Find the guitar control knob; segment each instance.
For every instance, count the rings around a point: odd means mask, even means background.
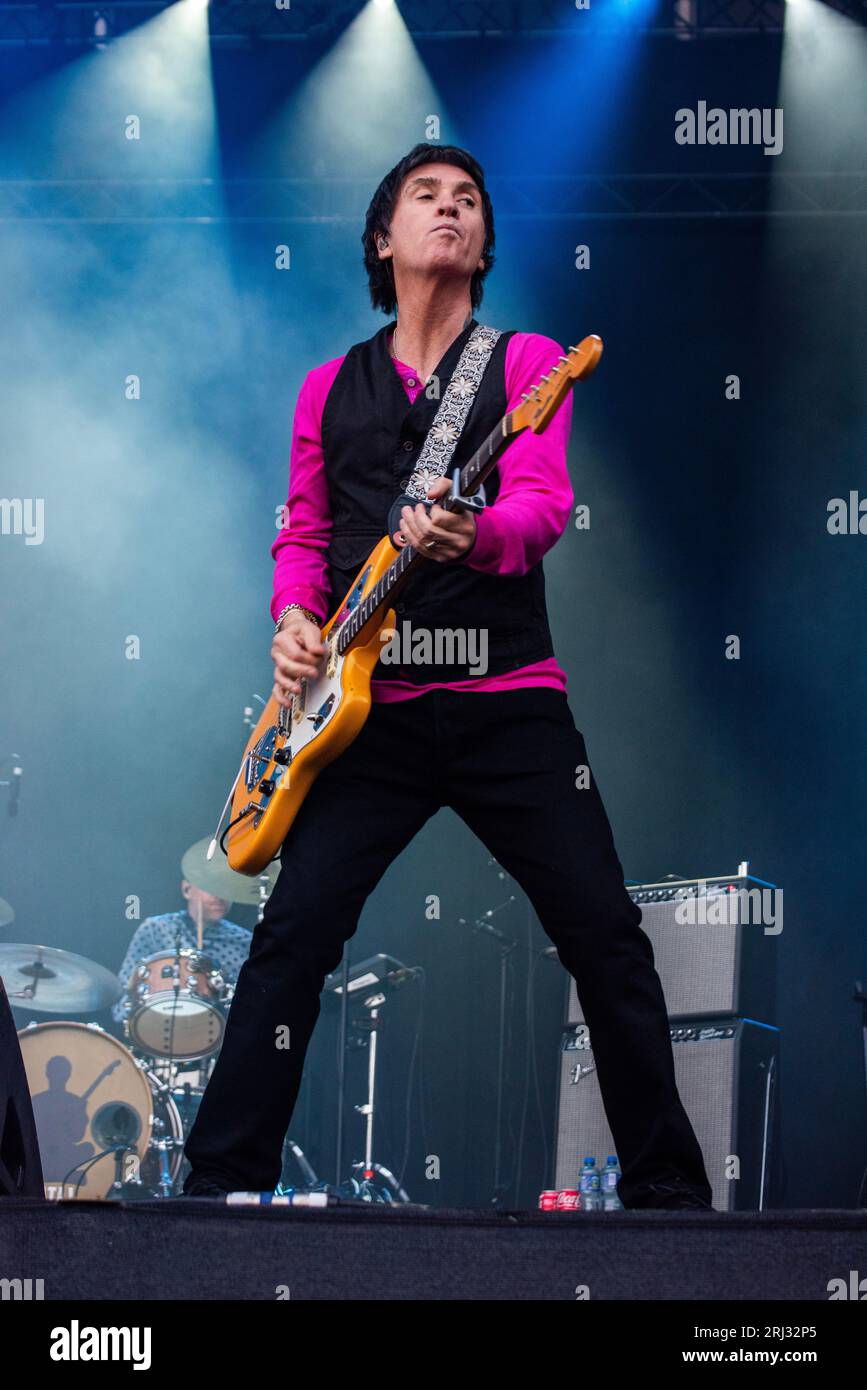
[[[270,796],[275,789],[276,784],[273,778],[264,778],[258,785],[258,789],[264,796]]]
[[[293,755],[291,750],[287,745],[278,749],[274,752],[273,759],[277,764],[285,766],[291,762]]]

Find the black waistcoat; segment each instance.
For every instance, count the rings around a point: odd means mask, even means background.
[[[327,396],[322,417],[324,464],[333,522],[332,538],[326,552],[331,588],[331,612],[343,598],[372,548],[386,532],[390,505],[406,486],[440,402],[422,391],[411,405],[388,351],[387,336],[395,325],[391,322],[368,340],[350,347]],[[483,574],[460,561],[442,562],[421,561],[395,602],[397,632],[403,634],[406,621],[412,628],[487,631],[487,675],[501,674],[553,655],[541,561],[520,577]],[[509,331],[498,338],[449,466],[466,463],[506,412],[504,368]],[[481,674],[468,663],[458,664],[449,659],[445,663],[400,665],[377,661],[374,678],[450,682]],[[477,320],[473,318],[443,355],[434,372],[443,393]],[[499,490],[499,473],[496,467],[485,482],[486,500],[493,504]]]

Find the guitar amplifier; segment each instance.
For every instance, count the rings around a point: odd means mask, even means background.
[[[678,1091],[701,1148],[713,1194],[713,1206],[720,1211],[762,1209],[776,1202],[779,1147],[777,1140],[778,1029],[746,1019],[717,1020],[707,1019],[670,1027]],[[578,1187],[578,1175],[585,1156],[592,1155],[600,1168],[616,1150],[605,1114],[587,1025],[580,1023],[566,1028],[561,1045],[554,1189]]]
[[[650,939],[654,954],[654,963],[661,980],[669,1018],[747,1017],[773,1024],[776,1011],[776,945],[782,926],[782,890],[750,875],[744,862],[735,876],[716,876],[703,879],[672,879],[628,888],[629,895],[642,909],[641,927]],[[585,1021],[574,980],[569,979],[566,1024]]]

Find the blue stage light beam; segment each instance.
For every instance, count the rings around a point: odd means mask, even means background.
[[[827,174],[864,168],[867,121],[867,29],[818,0],[787,0],[777,102],[783,113],[783,147],[780,155],[773,158],[771,172],[813,171]],[[777,207],[777,198],[772,198],[771,207]]]
[[[569,23],[571,36],[538,37],[521,44],[519,53],[512,41],[486,47],[483,73],[468,74],[477,82],[478,94],[467,107],[473,138],[482,147],[495,151],[528,173],[608,173],[619,129],[633,119],[630,90],[639,63],[646,60],[647,36],[642,30],[658,8],[659,0],[611,0],[605,7],[605,27],[589,32],[597,11],[564,10],[563,24]],[[443,82],[446,98],[459,105],[450,86]],[[437,77],[436,54],[432,49],[432,71]]]
[[[319,176],[344,177],[388,167],[416,142],[427,139],[451,142],[454,136],[449,117],[408,32],[394,0],[370,0],[263,130],[251,154],[251,162],[262,175],[311,174]]]
[[[0,107],[0,175],[6,178],[202,178],[219,176],[215,107],[211,71],[207,7],[201,0],[179,0],[138,28],[97,46],[94,51],[26,88]]]

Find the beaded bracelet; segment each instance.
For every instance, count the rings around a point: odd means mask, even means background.
[[[279,632],[281,623],[286,615],[293,610],[298,610],[310,621],[320,627],[320,620],[317,615],[298,603],[290,603],[283,608],[279,615],[276,623],[275,632]]]

